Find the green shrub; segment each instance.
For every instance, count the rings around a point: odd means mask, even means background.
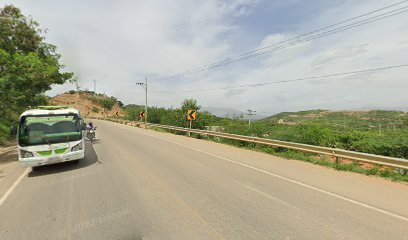
[[[99,113],[100,111],[100,109],[96,107],[93,107],[91,111],[95,113]]]
[[[387,137],[385,136],[372,136],[369,138],[362,139],[353,143],[353,148],[357,151],[387,156],[390,156],[402,158],[408,158],[408,136],[400,135],[391,135]]]
[[[3,145],[10,137],[10,131],[9,127],[4,124],[0,123],[0,145]]]
[[[112,110],[112,109],[116,102],[116,100],[111,98],[102,98],[104,99],[99,99],[98,102],[103,108],[108,110]]]
[[[87,99],[93,102],[94,103],[99,104],[99,99],[97,97],[93,96],[87,96]]]

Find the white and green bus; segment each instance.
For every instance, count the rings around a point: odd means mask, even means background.
[[[83,127],[84,123],[80,116],[80,112],[76,109],[72,108],[56,106],[43,106],[36,109],[26,111],[20,116],[17,136],[18,142],[19,161],[24,165],[34,167],[62,162],[71,161],[79,162],[79,160],[84,158],[85,149]]]

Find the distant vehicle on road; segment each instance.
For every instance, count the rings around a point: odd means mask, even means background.
[[[79,162],[79,160],[84,158],[84,152],[85,148],[84,139],[84,123],[80,115],[79,110],[72,108],[56,106],[44,106],[26,111],[20,116],[18,131],[17,135],[18,143],[19,161],[24,165],[34,167],[62,162],[71,161]]]

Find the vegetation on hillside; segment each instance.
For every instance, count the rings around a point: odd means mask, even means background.
[[[320,110],[314,111],[306,111],[294,113],[281,113],[263,120],[258,123],[272,126],[269,133],[276,138],[283,140],[291,140],[297,142],[307,143],[324,146],[335,147],[351,150],[396,157],[408,158],[408,113],[399,111],[391,111],[377,110],[361,112],[336,112]],[[309,135],[305,138],[303,133],[306,130]],[[314,127],[314,130],[309,129]]]
[[[213,125],[222,120],[222,118],[217,117],[206,111],[202,112],[199,111],[200,107],[195,99],[185,99],[180,108],[169,108],[169,109],[158,107],[148,107],[148,121],[151,123],[155,123],[183,127],[188,127],[187,114],[187,110],[196,110],[198,111],[197,115],[198,121],[193,121],[192,127],[201,129],[208,125]],[[124,109],[126,116],[126,120],[139,120],[139,113],[145,110],[145,106],[131,104],[125,106]]]
[[[197,117],[197,121],[193,121],[192,127],[202,129],[206,126],[217,126],[224,131],[230,133],[274,139],[328,147],[335,147],[350,150],[395,157],[408,158],[408,113],[396,111],[383,111],[379,110],[362,112],[337,112],[322,110],[313,110],[293,113],[282,113],[254,122],[249,126],[247,122],[239,119],[230,119],[217,117],[208,112],[202,112],[198,111]],[[194,99],[187,99],[182,104],[180,108],[170,109],[152,107],[148,109],[148,115],[149,122],[183,127],[187,127],[188,123],[186,115],[188,109],[200,110],[200,107]],[[127,120],[138,120],[139,112],[144,110],[144,106],[134,105],[128,105],[124,107]]]
[[[112,97],[102,96],[88,96],[87,98],[95,103],[99,105],[105,110],[112,110],[113,106],[117,103],[117,100],[116,99]]]
[[[18,115],[28,107],[33,106],[46,104],[48,98],[42,94],[51,89],[51,85],[57,84],[61,84],[73,79],[73,73],[65,72],[61,71],[64,67],[60,62],[60,56],[56,51],[56,46],[45,42],[44,29],[40,28],[39,23],[29,17],[24,16],[19,9],[11,5],[7,5],[0,9],[0,117],[0,144],[4,142],[8,136],[9,125],[18,120]]]
[[[85,117],[93,116],[94,117],[102,116],[106,117],[118,114],[118,115],[122,115],[121,107],[123,107],[123,103],[115,97],[100,93],[94,93],[93,91],[85,90],[71,90],[65,93],[52,97],[49,102],[50,104],[59,105],[65,105],[70,106],[76,108],[81,111],[82,115]]]

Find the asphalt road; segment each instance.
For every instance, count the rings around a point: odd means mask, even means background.
[[[283,160],[272,156],[202,140],[121,125],[109,122],[96,121],[98,142],[87,144],[86,158],[77,165],[70,163],[47,166],[24,177],[0,208],[0,239],[87,239],[310,239],[408,239],[408,185],[391,182],[381,179],[333,170],[298,161]]]

